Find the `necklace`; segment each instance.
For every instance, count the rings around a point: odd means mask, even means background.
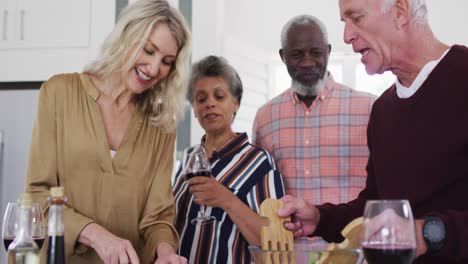
[[[214,145],[205,143],[207,142],[206,137],[202,145],[204,145],[203,146],[211,158],[211,153],[218,150],[220,148],[224,146],[230,142],[236,135],[235,133],[231,133],[233,134],[226,140],[222,142],[224,143]]]

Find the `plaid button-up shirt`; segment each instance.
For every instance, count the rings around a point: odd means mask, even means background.
[[[286,193],[305,199],[314,204],[321,204],[326,202],[337,203],[346,202],[355,198],[365,185],[366,177],[366,166],[369,154],[366,134],[368,121],[372,105],[376,97],[368,93],[357,91],[335,82],[329,74],[325,87],[309,108],[299,100],[292,88],[288,89],[262,106],[258,111],[253,125],[253,143],[269,151],[273,156],[285,182]]]

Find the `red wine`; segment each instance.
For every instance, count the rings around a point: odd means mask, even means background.
[[[65,256],[64,233],[64,227],[63,216],[64,206],[66,199],[64,196],[64,187],[52,187],[50,191],[50,204],[49,211],[48,234],[47,264],[65,264]]]
[[[412,263],[416,252],[415,248],[384,248],[386,249],[380,247],[370,248],[363,247],[364,254],[368,264],[408,264]]]
[[[8,251],[8,249],[9,245],[13,242],[14,238],[13,238],[8,237],[3,239],[4,241],[5,250]]]
[[[41,249],[44,241],[44,238],[33,237],[33,239],[36,243],[38,245],[39,249]]]
[[[14,238],[6,238],[2,239],[4,240],[4,245],[6,250],[8,250],[9,245],[13,242]],[[38,245],[38,246],[40,250],[43,244],[44,239],[42,238],[37,238],[35,237],[33,238],[37,245]]]
[[[48,238],[49,244],[47,254],[47,263],[50,264],[65,264],[65,255],[64,240],[64,236],[49,236],[49,240]]]
[[[211,176],[211,172],[207,170],[203,171],[200,171],[190,172],[186,174],[185,175],[185,179],[188,180],[194,177],[202,176],[205,177],[209,177]]]

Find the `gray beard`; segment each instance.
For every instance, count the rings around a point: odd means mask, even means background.
[[[292,82],[291,86],[296,93],[301,96],[307,97],[314,96],[318,96],[321,92],[323,89],[325,85],[325,74],[324,78],[320,79],[313,85],[309,86],[302,84],[295,80],[292,80]]]

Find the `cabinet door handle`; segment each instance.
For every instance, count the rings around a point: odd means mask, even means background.
[[[7,40],[7,30],[8,26],[7,28],[8,18],[8,10],[5,9],[3,12],[3,31],[2,38],[3,40]]]
[[[25,15],[25,11],[23,8],[20,12],[20,40],[24,40],[24,23]]]

